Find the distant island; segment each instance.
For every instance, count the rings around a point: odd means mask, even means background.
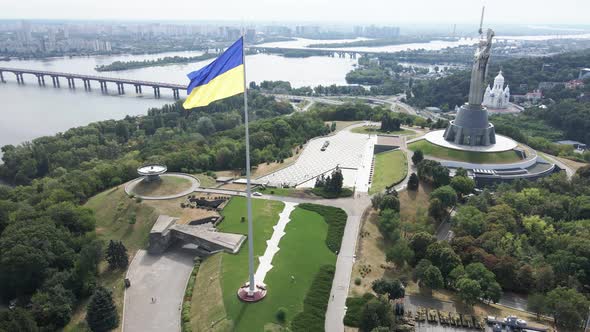
[[[95,70],[99,72],[118,71],[150,67],[154,67],[173,64],[183,64],[207,60],[218,56],[218,53],[206,53],[198,56],[188,57],[182,57],[178,56],[170,57],[159,58],[155,60],[131,61],[116,61],[112,63],[107,65],[103,65],[95,67]]]
[[[423,38],[420,37],[416,38],[392,38],[374,39],[354,41],[350,42],[332,43],[323,43],[311,44],[306,47],[313,48],[334,48],[357,47],[373,47],[394,45],[407,44],[429,42],[435,39],[433,38]]]

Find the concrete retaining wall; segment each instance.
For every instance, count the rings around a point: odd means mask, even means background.
[[[482,164],[463,162],[446,160],[432,159],[440,162],[442,166],[454,168],[474,169],[497,170],[509,169],[520,168],[527,168],[533,166],[537,161],[537,154],[531,158],[526,160],[514,163],[504,164]],[[431,159],[427,157],[429,156],[425,156],[426,159]]]

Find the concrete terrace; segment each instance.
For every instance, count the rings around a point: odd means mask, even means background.
[[[292,165],[260,178],[256,181],[277,186],[286,185],[304,187],[313,187],[316,177],[322,174],[331,172],[336,167],[343,169],[344,185],[350,187],[356,186],[368,182],[371,162],[373,151],[373,147],[377,140],[377,136],[373,135],[357,134],[350,132],[351,127],[346,130],[341,131],[334,135],[310,140],[296,163]],[[326,141],[330,142],[325,151],[321,151],[322,147]]]

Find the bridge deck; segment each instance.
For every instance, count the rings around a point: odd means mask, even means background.
[[[175,84],[171,83],[136,80],[121,78],[108,77],[91,75],[87,75],[71,73],[57,72],[40,70],[26,69],[4,67],[0,67],[0,72],[9,72],[23,74],[41,75],[62,77],[71,78],[75,78],[83,80],[89,80],[136,85],[166,88],[182,90],[186,90],[186,85]]]

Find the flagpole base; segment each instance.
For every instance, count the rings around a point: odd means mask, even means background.
[[[263,299],[267,295],[267,290],[265,286],[260,285],[256,285],[254,292],[250,291],[249,283],[247,283],[238,289],[237,295],[240,300],[244,302],[248,302],[250,303],[257,302]]]

